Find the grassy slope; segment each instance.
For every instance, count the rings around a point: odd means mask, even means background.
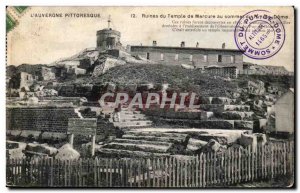
[[[144,65],[140,64],[138,65],[131,65],[121,66],[113,68],[108,71],[102,76],[90,79],[90,83],[100,83],[111,82],[122,85],[127,84],[132,84],[151,83],[155,84],[164,83],[168,83],[173,88],[177,90],[184,91],[193,91],[203,96],[226,96],[227,91],[233,91],[236,89],[237,85],[233,82],[224,81],[223,79],[218,77],[214,78],[214,77],[207,74],[201,74],[201,71],[197,69],[193,70],[184,69],[180,66],[160,65],[148,64]]]

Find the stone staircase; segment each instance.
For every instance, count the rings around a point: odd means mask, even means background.
[[[120,121],[118,122],[114,122],[112,117],[108,119],[110,120],[109,121],[113,123],[115,127],[124,128],[130,129],[131,128],[148,127],[152,125],[152,121],[148,119],[147,118],[146,116],[139,111],[137,110],[125,108],[122,108],[121,112],[120,113]]]
[[[226,98],[216,99],[212,98],[199,108],[202,110],[195,120],[191,119],[176,119],[177,114],[172,118],[163,118],[167,125],[174,125],[169,128],[157,128],[152,121],[148,119],[149,115],[145,115],[146,112],[125,108],[123,107],[121,111],[121,120],[118,122],[113,122],[113,117],[108,120],[113,123],[115,127],[119,127],[123,132],[122,138],[117,138],[106,144],[101,149],[97,149],[99,154],[104,157],[116,156],[119,157],[161,157],[170,155],[175,152],[180,152],[182,147],[187,145],[189,140],[193,141],[194,140],[202,141],[206,143],[211,140],[215,140],[221,144],[227,144],[235,142],[245,130],[251,130],[252,125],[252,121],[243,121],[244,117],[250,117],[253,113],[248,105],[236,105],[232,104],[232,100]],[[219,112],[219,119],[210,119],[208,115],[211,111],[211,113]],[[184,125],[190,125],[190,127],[184,128],[177,127],[181,123]],[[206,116],[205,116],[200,113],[206,113]],[[158,117],[162,117],[161,115],[157,116]]]
[[[170,149],[174,148],[174,144],[184,143],[187,135],[177,134],[166,134],[159,132],[153,131],[155,132],[147,133],[143,132],[143,128],[153,128],[152,121],[147,118],[141,111],[126,108],[122,107],[120,118],[120,122],[114,122],[112,117],[108,120],[113,123],[115,127],[119,127],[124,133],[122,138],[117,138],[105,145],[101,148],[96,150],[96,154],[100,155],[104,157],[109,157],[113,156],[118,157],[161,157],[170,155]],[[130,131],[135,130],[132,132]]]
[[[179,144],[182,144],[186,142],[187,136],[186,134],[181,134],[163,133],[158,131],[148,132],[144,132],[142,128],[135,128],[130,129],[125,129],[122,138],[117,138],[105,145],[101,148],[97,150],[97,153],[104,157],[109,157],[113,155],[116,157],[141,157],[139,158],[162,157],[169,156],[171,151]]]

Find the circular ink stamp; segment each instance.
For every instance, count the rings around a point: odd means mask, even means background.
[[[285,40],[285,30],[284,26],[279,18],[273,14],[268,11],[264,10],[255,10],[245,14],[237,23],[234,32],[235,43],[240,50],[244,52],[244,55],[248,56],[249,58],[263,60],[271,57],[278,53],[283,45]]]

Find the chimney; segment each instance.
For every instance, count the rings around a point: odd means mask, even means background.
[[[185,47],[185,42],[183,41],[182,40],[180,48],[181,47]]]
[[[222,45],[222,49],[225,49],[226,44],[224,42]]]
[[[153,41],[153,46],[157,46],[157,41]]]
[[[126,46],[126,51],[129,52],[131,52],[131,46],[129,45]]]
[[[196,43],[196,48],[200,47],[199,46],[199,42]]]

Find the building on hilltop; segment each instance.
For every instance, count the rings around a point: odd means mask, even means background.
[[[156,41],[153,41],[153,46],[132,46],[128,47],[132,55],[139,55],[148,59],[162,64],[175,65],[187,64],[195,66],[197,68],[204,68],[213,65],[217,65],[221,67],[236,67],[239,71],[243,71],[243,52],[239,50],[231,49],[226,49],[224,45],[222,49],[205,48],[193,47],[185,47],[185,42],[181,42],[180,47],[162,46],[158,46]]]
[[[118,31],[110,29],[112,28],[109,28],[105,29],[97,31],[97,48],[102,51],[104,50],[113,49],[120,49],[122,45],[120,42],[121,33]]]
[[[218,49],[212,48],[199,48],[199,43],[196,44],[195,47],[185,47],[185,43],[186,42],[182,41],[179,47],[163,46],[158,46],[157,41],[153,41],[153,46],[134,45],[130,45],[126,47],[127,52],[128,52],[135,56],[139,55],[140,56],[147,59],[157,63],[171,65],[178,65],[185,64],[192,65],[196,68],[203,68],[213,65],[217,65],[223,67],[236,67],[238,71],[243,71],[243,52],[237,49],[225,49],[225,43],[222,44],[222,48]],[[122,46],[120,39],[122,34],[118,31],[111,29],[110,24],[111,21],[109,17],[108,22],[108,28],[97,31],[97,49],[100,51],[107,51],[113,55],[117,57],[119,56],[119,50],[125,50]]]
[[[122,45],[120,41],[121,35],[120,31],[114,30],[110,27],[111,20],[109,16],[108,23],[108,28],[107,28],[97,31],[97,49],[101,51],[115,49],[121,49]]]

